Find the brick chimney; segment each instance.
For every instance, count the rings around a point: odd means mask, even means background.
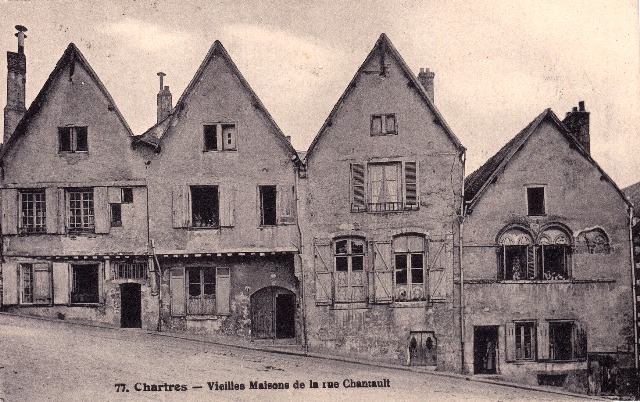
[[[582,146],[590,153],[590,144],[589,121],[589,117],[590,113],[585,110],[585,105],[584,101],[580,101],[578,107],[573,107],[572,111],[566,113],[566,117],[563,121],[564,124],[575,137]]]
[[[169,86],[163,86],[163,77],[167,75],[161,71],[156,74],[160,77],[160,89],[157,95],[157,122],[164,120],[170,113],[172,109],[172,95],[169,89]]]
[[[420,71],[418,75],[418,79],[419,81],[426,91],[429,98],[434,103],[434,81],[435,73],[428,68],[420,68]]]
[[[27,28],[17,24],[15,27],[18,31],[15,35],[18,39],[18,53],[7,51],[7,103],[4,109],[4,123],[3,144],[7,141],[26,112],[25,103],[26,73],[26,58],[24,52],[24,41]]]

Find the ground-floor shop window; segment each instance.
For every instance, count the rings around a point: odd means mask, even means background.
[[[99,303],[99,264],[71,264],[72,276],[72,282],[71,303]]]

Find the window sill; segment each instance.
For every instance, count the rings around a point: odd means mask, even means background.
[[[426,300],[404,301],[397,301],[396,299],[392,305],[393,308],[420,308],[428,306],[430,303]]]
[[[58,151],[58,154],[61,155],[76,155],[74,154],[82,155],[86,155],[90,152],[88,151]]]
[[[203,154],[212,153],[235,153],[239,151],[236,149],[230,149],[226,150],[226,149],[219,150],[215,149],[217,150],[202,150]]]
[[[372,307],[366,303],[368,302],[343,302],[337,301],[331,306],[330,310],[341,310],[364,309],[369,309]]]
[[[100,307],[104,304],[100,303],[70,303],[69,306],[72,307]]]
[[[220,226],[191,226],[186,228],[188,230],[198,231],[203,230],[219,230],[220,228]]]
[[[218,315],[187,315],[186,318],[187,321],[204,321],[217,320],[227,315],[223,315],[222,314]]]

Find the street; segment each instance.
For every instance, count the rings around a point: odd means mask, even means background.
[[[158,335],[140,330],[99,328],[4,315],[0,315],[0,371],[5,401],[91,401],[114,400],[138,401],[157,400],[308,400],[477,400],[498,401],[519,400],[536,401],[573,400],[568,396],[521,389],[423,373],[374,367],[315,358],[270,353]]]

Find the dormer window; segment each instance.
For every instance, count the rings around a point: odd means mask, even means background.
[[[67,126],[67,127],[58,127],[59,143],[59,152],[88,152],[88,131],[86,126]]]
[[[203,149],[205,152],[214,151],[229,151],[236,150],[236,125],[228,123],[219,123],[215,124],[204,125],[204,145]]]
[[[397,133],[396,117],[395,114],[375,114],[371,116],[371,135],[373,136],[396,135]]]

